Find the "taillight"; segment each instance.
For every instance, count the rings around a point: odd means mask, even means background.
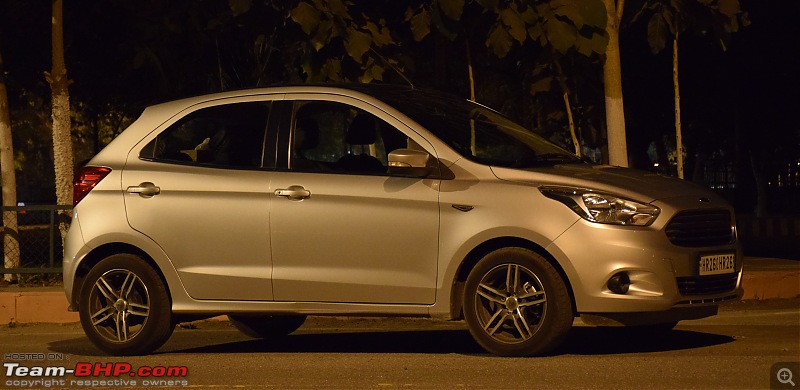
[[[104,178],[111,172],[111,168],[91,166],[88,166],[81,168],[76,172],[73,182],[73,206],[75,206]]]

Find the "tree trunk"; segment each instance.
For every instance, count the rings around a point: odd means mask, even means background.
[[[476,100],[473,69],[470,46],[469,45],[469,40],[467,40],[465,44],[467,60],[469,84],[470,88],[470,100],[475,102]],[[474,119],[470,119],[470,124],[471,132],[470,139],[472,157],[477,155],[476,134],[475,123]]]
[[[16,191],[15,166],[8,99],[2,55],[0,52],[0,173],[2,185],[2,206],[17,206]],[[4,268],[16,268],[20,266],[20,255],[18,239],[17,211],[3,211],[3,234]],[[4,281],[10,282],[16,279],[16,274],[3,274]]]
[[[70,107],[68,89],[70,82],[67,77],[67,73],[64,58],[63,29],[63,0],[52,0],[52,69],[50,73],[45,72],[45,76],[51,87],[52,95],[53,145],[56,195],[58,205],[72,205],[72,183],[74,166],[72,144],[70,128]],[[68,227],[69,213],[67,212],[59,216],[59,228],[63,241]]]
[[[624,5],[624,0],[603,0],[608,16],[606,30],[609,40],[606,52],[606,57],[603,68],[606,114],[609,164],[625,167],[629,166],[628,159],[621,75],[621,64],[619,48],[619,23],[622,16]]]
[[[676,32],[673,44],[673,80],[674,90],[675,112],[676,145],[677,163],[677,169],[679,179],[684,179],[684,152],[682,136],[680,100],[678,57],[678,33]]]
[[[581,146],[576,133],[575,125],[569,97],[569,93],[560,63],[558,59],[553,59],[557,70],[557,79],[563,94],[562,94],[568,119],[569,128],[575,151],[575,154],[580,157],[582,156],[581,150]]]

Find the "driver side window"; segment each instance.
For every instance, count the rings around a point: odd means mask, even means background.
[[[381,119],[363,110],[340,103],[328,102],[296,102],[293,110],[290,166],[291,170],[310,172],[333,172],[363,174],[387,174],[388,153],[395,149],[406,147],[408,139],[405,135]]]

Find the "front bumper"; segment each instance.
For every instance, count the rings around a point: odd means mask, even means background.
[[[743,293],[741,286],[743,254],[739,243],[718,246],[693,248],[676,246],[669,241],[662,226],[656,225],[644,228],[598,224],[580,220],[551,244],[547,249],[563,265],[573,290],[577,313],[585,314],[591,313],[611,318],[620,317],[616,322],[624,323],[622,316],[611,313],[639,313],[632,317],[657,317],[644,323],[651,323],[704,317],[715,314],[709,310],[697,308],[717,306],[719,303],[740,298]],[[736,254],[734,272],[719,275],[699,276],[699,262],[703,255]],[[625,294],[612,292],[608,286],[609,279],[622,271],[630,277],[630,287]],[[656,312],[661,314],[644,314]]]

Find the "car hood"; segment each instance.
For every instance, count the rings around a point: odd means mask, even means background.
[[[611,193],[641,202],[649,203],[670,198],[692,196],[717,199],[722,199],[710,190],[694,183],[660,174],[620,167],[604,165],[572,164],[566,164],[549,167],[522,169],[514,169],[498,167],[490,167],[498,179],[536,185],[547,185],[576,187]]]

